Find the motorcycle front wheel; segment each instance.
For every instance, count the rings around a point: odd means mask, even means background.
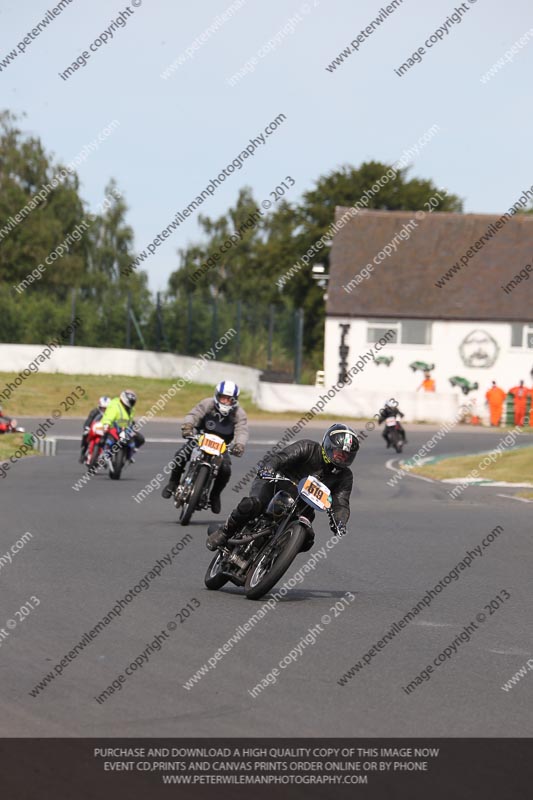
[[[193,486],[188,499],[181,507],[180,512],[179,521],[183,526],[188,525],[192,516],[201,497],[205,484],[208,479],[210,472],[208,465],[203,464],[198,470]]]
[[[219,550],[212,560],[205,575],[204,582],[206,587],[211,590],[218,590],[230,579],[220,573],[223,563],[223,554]]]
[[[100,455],[101,449],[99,445],[95,443],[92,453],[89,457],[87,463],[87,471],[92,474],[96,473],[98,466],[98,462]]]
[[[109,475],[110,479],[115,480],[119,480],[121,475],[122,470],[124,465],[125,457],[125,452],[121,446],[116,453],[112,455],[109,471]]]
[[[282,534],[265,545],[252,565],[247,575],[245,585],[245,594],[248,599],[258,599],[265,595],[279,580],[287,570],[300,550],[307,537],[307,529],[298,522],[292,522]]]

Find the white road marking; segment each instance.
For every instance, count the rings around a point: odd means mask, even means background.
[[[427,482],[436,483],[439,482],[422,476],[412,474],[411,472],[406,470],[402,470],[393,466],[396,459],[389,459],[386,463],[386,467],[391,470],[397,472],[404,473],[411,477]]]
[[[527,503],[532,503],[533,501],[528,499],[515,496],[511,495],[502,494],[498,494],[497,496],[511,499],[516,500]]]
[[[451,627],[454,625],[451,623],[440,623],[424,621],[418,621],[414,623],[413,624],[421,626],[436,627]]]
[[[181,444],[181,440],[177,437],[173,438],[148,437],[147,442]],[[260,446],[265,445],[273,445],[278,443],[278,440],[253,440],[248,442],[247,446],[252,445],[256,445]],[[54,438],[60,441],[80,441],[81,436],[69,435],[54,435]]]

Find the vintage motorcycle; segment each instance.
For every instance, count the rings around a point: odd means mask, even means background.
[[[401,453],[403,448],[404,440],[404,436],[403,431],[397,416],[390,416],[385,419],[385,433],[388,444],[393,447],[397,453]]]
[[[327,512],[331,530],[338,535],[338,527],[331,509],[332,499],[329,488],[314,476],[310,475],[297,484],[279,473],[271,480],[293,484],[298,489],[296,498],[283,489],[275,493],[266,511],[246,525],[222,546],[212,560],[205,575],[205,584],[208,589],[218,590],[229,581],[238,586],[244,586],[245,594],[248,599],[260,599],[276,584],[287,570],[299,552],[312,528],[313,513],[309,514],[309,506],[314,511]]]
[[[179,521],[183,526],[188,525],[195,510],[209,508],[209,496],[214,481],[219,471],[223,455],[226,451],[230,452],[223,438],[211,433],[204,432],[190,437],[189,442],[193,447],[188,461],[182,472],[180,480],[175,492],[174,499],[175,506],[179,513]]]

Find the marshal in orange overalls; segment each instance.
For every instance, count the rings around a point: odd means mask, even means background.
[[[520,385],[510,389],[509,392],[514,398],[514,419],[515,425],[522,426],[523,424],[526,411],[526,404],[529,391],[524,385],[524,381],[520,381]]]
[[[491,426],[499,426],[501,421],[503,405],[506,395],[504,391],[493,381],[492,386],[486,393],[486,399],[488,403],[490,412],[490,422]]]
[[[435,381],[431,376],[429,372],[425,372],[423,381],[417,389],[417,391],[422,389],[426,392],[436,392],[436,385]]]

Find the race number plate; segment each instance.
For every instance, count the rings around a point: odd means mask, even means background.
[[[200,448],[205,452],[211,455],[220,455],[225,451],[226,445],[223,439],[213,434],[204,434],[199,443]]]
[[[392,427],[397,425],[397,418],[395,417],[388,417],[385,421],[386,426]]]
[[[313,476],[308,476],[303,482],[300,491],[301,495],[309,501],[311,505],[320,510],[325,511],[331,508],[332,500],[331,494],[329,488]]]

